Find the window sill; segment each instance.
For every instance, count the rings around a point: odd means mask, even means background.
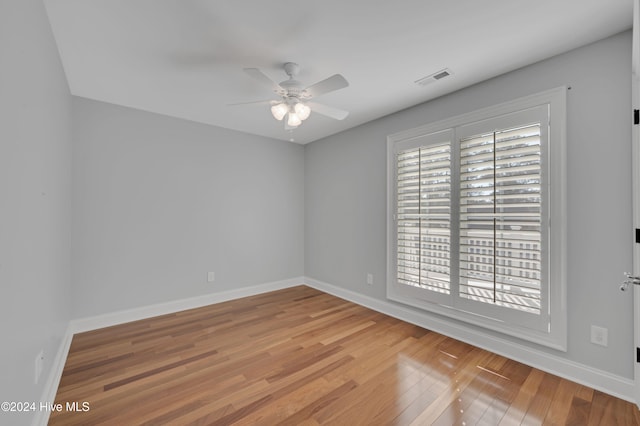
[[[461,310],[454,307],[435,303],[403,295],[393,286],[387,286],[387,298],[392,301],[396,302],[449,318],[503,334],[563,352],[567,352],[566,315],[555,323],[559,325],[557,330],[552,329],[550,333],[546,333],[520,326],[518,326],[502,321]]]

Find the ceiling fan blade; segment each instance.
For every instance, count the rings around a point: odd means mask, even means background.
[[[278,101],[270,100],[258,100],[260,101],[256,101],[242,102],[226,104],[226,106],[233,106],[250,105],[271,104],[272,102],[276,102]]]
[[[284,90],[279,84],[275,82],[261,71],[257,68],[243,68],[244,72],[265,86],[268,87],[275,92],[281,94]]]
[[[336,74],[312,85],[308,87],[304,90],[309,97],[316,97],[321,95],[327,93],[347,87],[349,84],[343,76],[339,74]]]
[[[338,120],[344,120],[348,116],[349,112],[347,111],[332,107],[322,104],[314,102],[310,102],[306,104],[311,108],[312,111],[325,116]]]

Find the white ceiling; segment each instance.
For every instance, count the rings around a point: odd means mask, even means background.
[[[399,0],[395,1],[345,0],[306,1],[294,0],[44,0],[72,94],[84,97],[273,138],[307,143],[605,37],[632,27],[632,0]],[[298,79],[308,85],[340,72],[351,86],[318,98],[319,102],[351,112],[343,122],[313,114],[291,134],[271,116],[267,105],[226,106],[230,103],[276,98],[274,94],[244,73],[243,67],[257,67],[277,82],[285,80],[282,63],[292,61],[302,66]],[[447,67],[454,75],[421,88],[414,81]]]

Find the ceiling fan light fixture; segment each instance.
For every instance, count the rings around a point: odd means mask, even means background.
[[[271,112],[274,118],[278,120],[279,121],[281,121],[287,113],[288,112],[288,108],[284,103],[280,102],[276,104],[274,104],[271,108]]]
[[[350,86],[347,81],[341,74],[335,74],[331,76],[306,87],[300,82],[295,79],[299,70],[299,66],[292,62],[284,63],[284,70],[290,79],[277,83],[257,68],[243,68],[244,72],[249,76],[272,90],[280,99],[268,101],[247,102],[258,104],[269,104],[272,115],[278,122],[286,119],[284,129],[289,131],[301,125],[303,121],[309,118],[312,109],[307,103],[310,99]],[[318,104],[313,104],[314,111],[324,116],[338,120],[343,120],[349,112]]]
[[[287,124],[292,127],[296,127],[300,125],[302,122],[301,118],[294,112],[292,112],[294,111],[290,112],[289,111]]]
[[[299,119],[303,121],[307,119],[310,115],[311,111],[310,107],[300,102],[296,103],[294,108],[295,112],[299,118]]]

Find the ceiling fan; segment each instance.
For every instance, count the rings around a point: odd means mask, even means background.
[[[264,104],[270,104],[273,117],[279,121],[284,121],[286,130],[293,130],[309,117],[312,111],[337,120],[344,120],[349,112],[311,101],[312,98],[347,87],[349,83],[342,75],[336,74],[312,85],[305,87],[296,78],[299,72],[299,64],[288,62],[282,67],[289,78],[279,83],[275,82],[260,70],[256,68],[243,68],[244,72],[265,86],[270,88],[281,99],[277,100],[268,100],[230,104],[231,105]]]

